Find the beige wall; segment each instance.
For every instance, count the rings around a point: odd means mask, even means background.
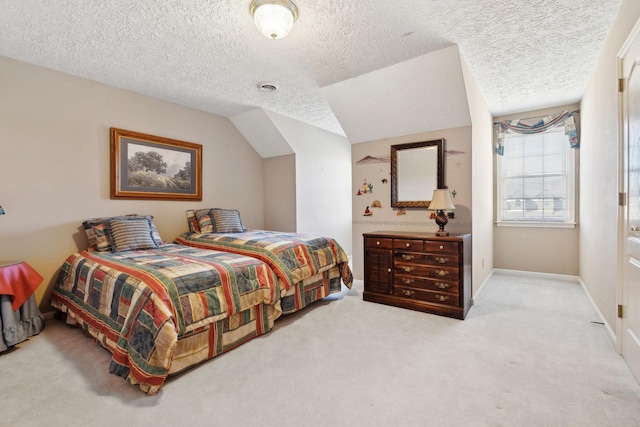
[[[430,212],[424,209],[406,209],[406,215],[397,216],[397,211],[390,207],[391,195],[390,162],[361,164],[356,163],[366,156],[390,157],[390,145],[412,142],[426,141],[445,138],[445,184],[451,191],[455,190],[455,219],[450,220],[446,228],[452,233],[471,233],[471,200],[472,196],[471,173],[471,142],[472,134],[471,127],[467,126],[362,143],[352,145],[353,184],[351,188],[353,212],[353,256],[354,278],[363,279],[363,233],[382,230],[403,231],[420,231],[435,232],[438,228],[434,221],[429,219]],[[373,192],[357,196],[357,191],[365,182],[373,184]],[[381,202],[382,208],[370,208],[374,216],[363,216],[367,206],[371,206],[376,199]],[[387,182],[383,183],[384,178]]]
[[[0,57],[0,144],[0,203],[8,213],[0,218],[0,260],[20,259],[29,262],[45,279],[36,292],[42,311],[48,311],[48,296],[59,267],[67,256],[88,245],[80,223],[86,218],[133,213],[153,215],[162,237],[169,241],[186,230],[185,210],[200,207],[224,207],[240,209],[245,226],[263,228],[263,161],[227,119],[5,58]],[[109,130],[111,126],[186,141],[203,145],[203,202],[109,200]]]
[[[577,276],[579,272],[579,229],[580,225],[578,207],[580,203],[580,180],[576,178],[576,220],[578,225],[571,229],[531,227],[504,227],[494,226],[494,264],[495,268]],[[504,116],[496,117],[495,122],[500,121],[521,118],[539,117],[556,114],[562,111],[575,111],[579,109],[578,104],[564,106]],[[580,169],[580,156],[582,150],[577,150],[576,155],[576,177]],[[496,207],[494,184],[494,212]]]
[[[578,234],[576,229],[525,228],[519,227],[497,227],[495,234],[495,268],[555,274],[578,276]]]
[[[624,0],[614,24],[592,73],[580,107],[582,128],[581,145],[581,169],[580,242],[579,246],[580,258],[579,271],[582,280],[608,325],[615,330],[616,318],[618,272],[618,234],[615,221],[618,215],[618,129],[617,54],[640,16],[640,3],[636,0]]]
[[[264,160],[264,180],[263,184],[264,196],[264,229],[270,230],[296,232],[296,179],[295,154],[288,155],[266,158]]]

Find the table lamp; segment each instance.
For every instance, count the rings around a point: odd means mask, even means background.
[[[448,236],[449,232],[445,230],[445,226],[448,222],[448,214],[444,211],[451,211],[455,209],[449,189],[435,189],[429,205],[428,210],[434,211],[430,217],[434,218],[440,229],[434,234],[437,236]]]

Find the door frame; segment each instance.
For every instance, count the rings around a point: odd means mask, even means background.
[[[618,81],[623,80],[623,87],[618,89],[618,178],[618,193],[625,193],[626,200],[624,205],[618,204],[618,225],[617,230],[618,236],[617,253],[617,266],[618,270],[617,279],[617,287],[616,304],[624,307],[626,302],[625,276],[626,260],[626,233],[629,226],[626,210],[628,201],[625,177],[626,163],[627,159],[625,149],[625,140],[627,132],[627,124],[625,114],[625,94],[628,88],[628,83],[625,79],[624,66],[623,60],[625,56],[629,51],[631,46],[636,40],[640,38],[640,18],[639,18],[620,49],[617,56],[617,71]],[[615,348],[618,353],[622,354],[623,319],[616,315],[616,322],[615,333],[616,337]]]

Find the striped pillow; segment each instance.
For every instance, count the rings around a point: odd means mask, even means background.
[[[151,231],[153,239],[158,246],[164,243],[153,221],[153,216],[147,215],[128,214],[120,216],[87,219],[82,224],[89,242],[88,250],[91,251],[105,252],[113,250],[113,242],[109,233],[108,227],[110,222],[114,220],[130,220],[145,219],[149,221],[151,225]]]
[[[231,233],[244,232],[245,230],[242,224],[239,211],[233,210],[215,208],[210,211],[213,222],[214,231],[217,233]]]
[[[109,230],[113,243],[113,247],[115,251],[141,250],[157,248],[158,246],[152,237],[150,222],[146,219],[130,219],[128,220],[112,220],[109,224]]]

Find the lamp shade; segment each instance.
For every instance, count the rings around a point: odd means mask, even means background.
[[[455,210],[451,195],[448,189],[435,189],[430,203],[428,209],[431,210]]]
[[[265,37],[273,39],[279,39],[284,37],[291,31],[294,22],[297,18],[298,13],[295,4],[288,0],[255,0],[251,2],[250,10],[258,29]]]

